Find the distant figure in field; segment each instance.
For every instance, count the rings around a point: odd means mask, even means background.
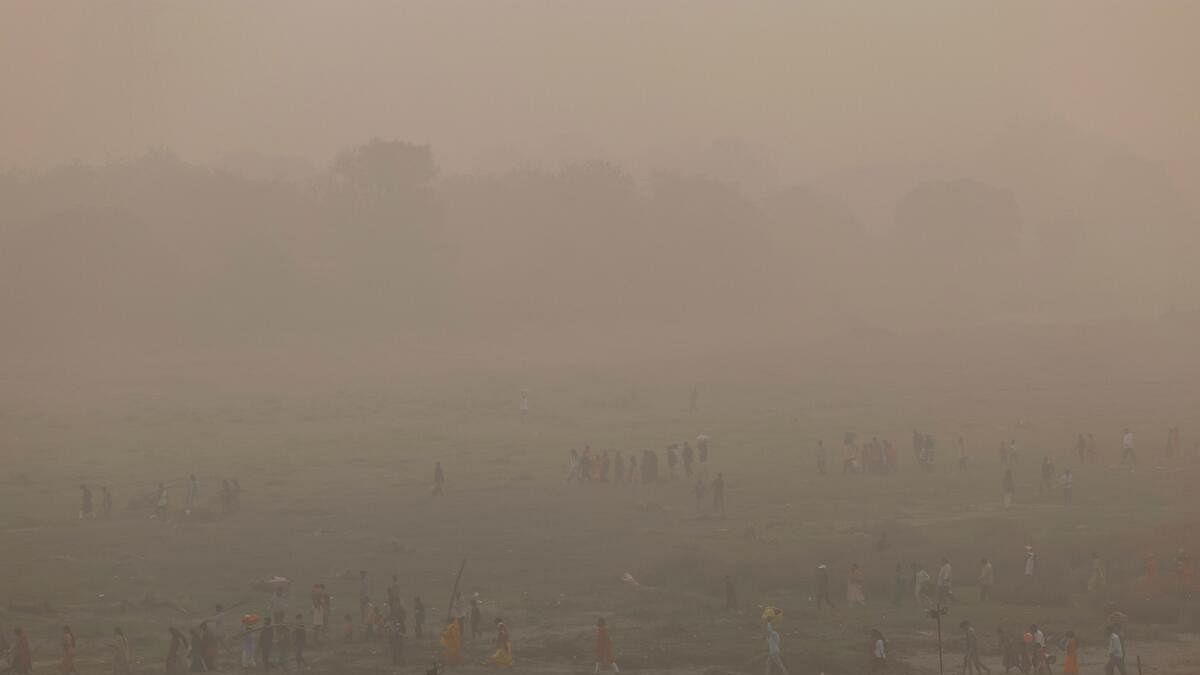
[[[1093,433],[1087,433],[1087,451],[1088,461],[1094,464],[1097,460],[1097,449],[1095,439]]]
[[[1122,437],[1122,451],[1121,464],[1131,467],[1136,466],[1136,458],[1134,446],[1134,434],[1129,428],[1125,428]]]
[[[725,481],[723,477],[723,473],[719,472],[716,477],[712,482],[713,506],[714,511],[724,518],[726,510],[725,499]]]
[[[676,467],[679,463],[679,459],[676,444],[672,444],[666,448],[666,455],[668,470],[668,478],[670,481],[674,481],[676,477]]]
[[[1060,479],[1062,487],[1064,505],[1068,506],[1072,504],[1073,494],[1073,470],[1068,468],[1063,473]]]
[[[1158,564],[1155,555],[1153,551],[1148,551],[1143,555],[1144,569],[1144,574],[1148,581],[1156,578],[1158,569]]]
[[[440,644],[444,647],[443,662],[448,666],[462,664],[461,647],[461,629],[457,619],[452,619],[443,630],[440,637]]]
[[[765,675],[771,675],[773,668],[778,668],[785,675],[789,674],[781,659],[781,650],[780,637],[778,633],[775,629],[772,622],[768,621],[766,624],[768,651],[766,663]]]
[[[857,605],[866,608],[865,587],[865,581],[863,573],[858,564],[854,562],[851,566],[847,579],[847,601],[849,608]]]
[[[520,395],[520,423],[523,424],[526,422],[529,412],[529,399],[527,390],[521,390]]]
[[[1079,643],[1073,631],[1067,631],[1065,635],[1065,657],[1063,669],[1063,675],[1080,675],[1078,652],[1079,648]]]
[[[423,631],[426,615],[426,609],[419,595],[414,598],[414,623],[415,635],[418,639],[423,637]]]
[[[894,571],[894,586],[893,607],[902,607],[904,598],[908,593],[908,584],[909,576],[904,570],[902,564],[898,562],[895,566]]]
[[[168,675],[184,671],[184,657],[189,651],[189,642],[186,636],[180,630],[170,625],[168,629],[170,640],[165,670]],[[64,673],[68,671],[63,670]]]
[[[922,610],[928,606],[932,598],[932,577],[924,568],[917,563],[912,563],[914,596],[918,608]]]
[[[1106,570],[1103,561],[1097,552],[1092,552],[1090,562],[1090,573],[1087,587],[1089,592],[1094,592],[1101,589],[1106,586]]]
[[[959,456],[958,465],[960,472],[966,472],[968,463],[964,438],[960,435],[957,439],[957,447],[959,451]]]
[[[1055,473],[1055,467],[1048,455],[1045,455],[1041,467],[1041,479],[1040,492],[1048,494],[1052,492]]]
[[[359,571],[359,583],[358,596],[360,611],[360,621],[365,623],[367,619],[367,610],[370,603],[367,573],[364,569]]]
[[[1006,674],[1010,673],[1014,669],[1023,672],[1022,664],[1021,651],[1022,647],[1019,640],[1011,636],[1001,627],[997,627],[998,646],[1002,661],[1002,665]]]
[[[501,618],[495,618],[496,635],[496,650],[488,660],[493,666],[504,668],[511,668],[514,663],[514,659],[510,634],[506,625]]]
[[[691,389],[689,403],[689,412],[693,413],[697,411],[698,407],[698,386],[694,385]]]
[[[871,634],[872,643],[871,652],[871,673],[881,673],[886,670],[887,660],[887,650],[886,641],[881,632],[877,629],[872,629]]]
[[[1126,675],[1125,660],[1125,654],[1122,641],[1116,625],[1112,625],[1107,628],[1109,634],[1107,652],[1108,659],[1106,663],[1105,670],[1105,675],[1113,675],[1114,671],[1120,672],[1122,675]]]
[[[101,516],[106,520],[111,518],[113,502],[111,492],[107,486],[101,486]]]
[[[91,489],[85,484],[80,484],[81,496],[81,502],[79,516],[80,520],[94,518],[93,499],[93,494]]]
[[[1037,564],[1037,556],[1032,545],[1027,545],[1025,548],[1025,555],[1023,575],[1027,579],[1031,579],[1035,576]]]
[[[11,671],[17,675],[29,675],[32,671],[32,650],[28,638],[23,629],[18,627],[14,629],[15,642],[11,648],[9,656]]]
[[[76,652],[76,640],[72,630],[69,625],[64,625],[62,631],[61,643],[62,655],[59,666],[60,675],[79,675],[75,664]]]
[[[478,593],[474,593],[470,601],[470,613],[469,617],[472,639],[473,641],[481,638],[484,630],[481,606],[481,601]]]
[[[304,615],[300,613],[295,614],[292,643],[295,653],[295,662],[298,670],[302,670],[307,669],[308,665],[304,657],[304,653],[307,643],[307,633],[304,621]]]
[[[694,452],[689,443],[685,441],[682,451],[682,459],[684,471],[686,477],[691,477],[694,458]]]
[[[941,604],[948,600],[956,599],[952,590],[952,567],[947,557],[943,558],[942,563],[937,576],[936,584],[937,602]]]
[[[819,475],[826,475],[827,459],[827,453],[822,440],[818,440],[816,452],[816,462]]]
[[[270,617],[264,618],[264,625],[260,632],[259,641],[259,648],[261,653],[263,669],[269,673],[272,663],[272,656],[275,640],[275,628]]]
[[[979,589],[979,599],[981,603],[991,599],[992,591],[995,581],[994,569],[989,559],[985,558],[980,561],[981,566],[978,579]]]
[[[118,627],[114,629],[114,640],[111,644],[113,652],[112,667],[113,675],[130,675],[132,672],[132,662],[129,643],[122,629]]]
[[[197,505],[199,497],[199,481],[194,473],[189,475],[189,486],[187,508],[190,512]]]
[[[817,566],[814,576],[814,580],[816,600],[818,611],[826,604],[831,608],[835,607],[830,595],[831,581],[827,564],[822,563]]]
[[[165,521],[166,519],[169,501],[167,489],[164,483],[160,483],[158,487],[158,491],[156,500],[155,517],[161,521]]]
[[[725,610],[730,612],[737,611],[738,605],[736,590],[732,577],[727,574],[724,578],[724,604]]]
[[[976,631],[969,621],[964,620],[960,623],[960,627],[964,632],[964,646],[963,675],[981,675],[985,673],[990,674],[990,669],[981,663],[978,638]]]
[[[444,494],[445,478],[444,470],[440,462],[435,462],[433,494],[435,496],[441,496]]]
[[[613,640],[610,635],[604,618],[597,619],[597,656],[594,671],[594,673],[598,673],[602,665],[606,665],[611,666],[613,673],[620,673],[619,668],[615,660]]]
[[[709,454],[709,437],[704,434],[697,435],[697,449],[699,461],[702,465],[707,462]]]
[[[1006,511],[1011,508],[1015,491],[1015,486],[1011,468],[1006,468],[1002,481],[1003,499],[1003,507]]]

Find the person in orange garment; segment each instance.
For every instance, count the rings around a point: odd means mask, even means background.
[[[597,622],[597,657],[595,665],[594,672],[598,674],[602,665],[610,665],[614,673],[620,673],[619,668],[614,657],[614,646],[604,618],[599,618]]]
[[[1079,643],[1073,631],[1066,632],[1066,653],[1063,670],[1064,675],[1079,675],[1080,671],[1079,668],[1078,655]]]
[[[444,648],[444,655],[443,659],[446,665],[458,665],[462,664],[461,646],[462,640],[461,628],[458,623],[458,619],[454,618],[447,624],[442,633],[440,639],[440,643]]]

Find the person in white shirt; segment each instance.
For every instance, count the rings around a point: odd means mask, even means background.
[[[943,558],[941,567],[938,573],[936,582],[937,590],[937,600],[939,605],[949,599],[954,599],[952,588],[952,568],[947,558]]]
[[[1122,641],[1120,637],[1116,626],[1108,626],[1109,638],[1107,651],[1108,659],[1105,668],[1105,675],[1113,675],[1114,671],[1119,671],[1122,675],[1126,675],[1125,662],[1125,656]]]
[[[520,420],[522,424],[524,424],[529,412],[529,405],[528,390],[522,390],[520,394]]]
[[[872,629],[872,658],[871,673],[882,673],[886,668],[887,657],[886,650],[886,642],[880,631],[876,629]]]
[[[1122,465],[1127,464],[1132,467],[1136,464],[1136,460],[1134,448],[1134,436],[1132,432],[1129,428],[1125,428],[1123,433],[1122,446],[1122,457],[1121,461]]]
[[[766,675],[771,675],[773,668],[777,666],[784,675],[788,675],[788,672],[781,659],[780,638],[778,633],[775,629],[772,622],[768,621],[766,625],[768,648],[768,652],[765,671]]]
[[[1032,545],[1027,545],[1025,554],[1024,575],[1027,577],[1034,577],[1036,566],[1036,553],[1035,553]]]

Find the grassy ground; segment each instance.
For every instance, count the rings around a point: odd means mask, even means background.
[[[1142,551],[1153,547],[1167,576],[1178,545],[1200,552],[1198,464],[1152,460],[1167,424],[1189,424],[1180,414],[1197,389],[1186,373],[1147,382],[1123,366],[1087,378],[1090,368],[1012,370],[1005,361],[953,363],[928,376],[926,363],[892,367],[883,353],[857,360],[794,363],[728,360],[705,363],[702,379],[685,363],[661,368],[518,368],[395,381],[376,376],[224,390],[201,377],[167,381],[120,379],[105,382],[105,395],[50,400],[16,386],[8,390],[3,415],[5,467],[0,492],[5,604],[0,629],[23,625],[33,637],[40,672],[54,667],[59,626],[69,622],[80,638],[82,673],[106,668],[103,644],[116,624],[126,628],[143,672],[162,669],[168,624],[188,625],[220,602],[263,611],[267,596],[250,590],[251,581],[278,573],[296,580],[295,608],[312,582],[326,582],[334,596],[334,614],[357,613],[356,570],[368,569],[377,599],[394,572],[408,595],[423,595],[433,618],[443,615],[458,561],[468,558],[463,589],[482,594],[487,619],[502,614],[512,631],[520,672],[591,672],[596,616],[608,617],[623,669],[647,672],[747,672],[759,670],[764,649],[757,606],[783,607],[784,653],[792,672],[865,673],[868,630],[877,626],[890,638],[894,672],[937,672],[933,625],[911,603],[892,606],[893,567],[920,561],[933,573],[943,555],[954,561],[961,597],[947,616],[948,663],[957,664],[957,623],[967,617],[977,625],[994,668],[994,628],[1040,623],[1053,636],[1072,628],[1084,639],[1086,661],[1096,663],[1109,600],[1131,612],[1130,647],[1160,673],[1197,673],[1196,645],[1177,624],[1173,595],[1138,587]],[[708,471],[727,474],[729,511],[725,519],[697,509],[687,480],[654,486],[566,485],[563,480],[569,448],[658,449],[702,433],[714,439]],[[243,509],[230,518],[165,524],[123,506],[161,481],[182,479],[191,471],[200,477],[207,507],[215,511],[218,480],[236,476],[244,487]],[[846,429],[892,439],[901,449],[897,475],[821,476],[814,471],[814,442],[824,438],[836,473],[839,440]],[[1064,509],[1058,493],[1038,494],[1038,464],[1045,453],[1070,466],[1071,438],[1083,429],[1100,438],[1103,463],[1076,468],[1075,505]],[[834,569],[835,599],[844,606],[844,576],[851,562],[864,566],[868,581],[869,608],[818,613],[810,601],[812,570],[820,561]],[[357,643],[316,651],[313,672],[389,671],[380,646]],[[75,517],[80,482],[112,485],[118,509],[112,522],[79,522]],[[1017,507],[1001,511],[998,442],[1012,438],[1019,448]],[[941,457],[934,474],[916,472],[907,444],[912,425],[938,435]],[[1110,468],[1124,424],[1138,426],[1144,462],[1133,475]],[[981,556],[995,561],[1000,602],[980,604],[971,585]],[[1021,587],[1019,569],[1027,541],[1040,550],[1043,577],[1034,588]],[[1108,561],[1110,588],[1086,593],[1088,555],[1094,550]],[[732,615],[721,610],[722,577],[733,575],[744,610]],[[957,472],[949,442],[961,433],[971,452],[969,472]],[[445,464],[450,484],[445,498],[430,497],[433,462]],[[533,391],[533,413],[527,425],[517,424],[516,391]],[[434,642],[410,644],[411,672],[435,656]],[[687,413],[687,390],[701,379],[700,410]],[[477,663],[490,649],[474,643],[467,653]],[[639,590],[619,581],[626,571],[643,583]],[[874,546],[884,531],[891,545],[881,553]]]

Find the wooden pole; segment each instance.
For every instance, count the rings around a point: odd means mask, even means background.
[[[451,617],[452,619],[453,603],[457,594],[461,578],[468,560],[464,557],[454,583],[453,589],[447,607],[447,616],[443,625],[449,624]]]

